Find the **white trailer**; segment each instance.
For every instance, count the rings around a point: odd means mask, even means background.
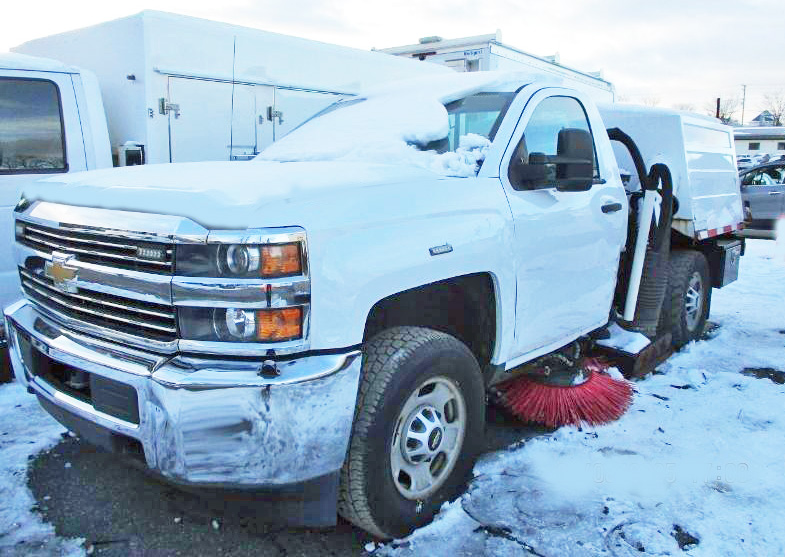
[[[421,38],[417,44],[381,49],[377,51],[406,58],[443,65],[459,72],[488,71],[522,72],[536,75],[541,79],[564,80],[569,86],[588,94],[597,102],[612,102],[616,99],[613,85],[602,77],[601,72],[584,72],[562,65],[558,54],[540,57],[502,43],[501,31],[491,34],[452,39],[446,39],[436,36]]]
[[[359,93],[360,88],[406,77],[449,71],[436,65],[424,65],[383,54],[322,43],[234,25],[154,11],[145,12],[85,28],[29,41],[13,49],[19,53],[52,58],[90,70],[98,77],[103,95],[113,153],[117,165],[150,163],[248,159],[319,110],[342,97]]]

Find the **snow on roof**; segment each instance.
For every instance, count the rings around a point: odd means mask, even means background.
[[[734,134],[737,139],[785,139],[785,126],[752,126],[750,127],[740,127],[734,128]]]
[[[52,59],[37,57],[14,53],[0,53],[0,68],[5,69],[53,72],[76,73],[80,73],[80,69],[75,67],[66,65],[58,61]]]

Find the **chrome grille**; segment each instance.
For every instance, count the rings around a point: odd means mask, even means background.
[[[143,333],[145,337],[166,342],[175,340],[177,334],[175,309],[171,306],[140,301],[79,288],[76,293],[61,291],[55,287],[52,280],[43,274],[34,273],[24,268],[19,269],[21,283],[27,297],[56,315],[58,314],[102,327],[113,329],[137,336]]]
[[[54,251],[72,254],[80,261],[126,269],[159,274],[173,274],[173,245],[117,237],[113,237],[109,231],[103,230],[94,232],[87,229],[72,230],[66,226],[53,228],[31,223],[20,223],[23,227],[21,236],[17,239],[31,248],[50,254]],[[140,257],[138,253],[141,247],[159,251],[163,256],[158,260]]]

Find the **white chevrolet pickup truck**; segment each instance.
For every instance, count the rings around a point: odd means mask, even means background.
[[[470,73],[405,81],[329,107],[248,162],[154,165],[59,175],[29,186],[15,211],[16,258],[24,299],[5,310],[14,374],[55,418],[90,441],[137,459],[146,468],[178,484],[251,489],[309,498],[290,521],[314,525],[334,524],[336,512],[380,538],[397,537],[430,520],[445,500],[456,495],[470,473],[483,437],[486,393],[528,363],[616,323],[651,335],[667,334],[677,346],[699,337],[708,314],[711,289],[735,280],[742,244],[728,236],[743,220],[731,130],[711,119],[648,109],[597,106],[581,91],[529,77]],[[659,263],[642,263],[644,251],[660,254]]]

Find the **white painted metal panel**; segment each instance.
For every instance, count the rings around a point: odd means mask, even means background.
[[[515,336],[514,348],[508,355],[507,362],[526,361],[540,351],[556,348],[605,323],[608,317],[616,283],[616,272],[625,234],[627,220],[626,197],[608,141],[600,134],[595,140],[600,175],[604,180],[585,192],[560,192],[553,188],[533,190],[515,190],[510,183],[507,170],[514,152],[535,110],[542,101],[554,96],[574,97],[580,101],[586,111],[592,130],[602,129],[603,123],[593,105],[587,97],[573,90],[547,87],[531,96],[501,162],[499,173],[509,201],[515,228],[513,258],[517,281]],[[623,210],[609,213],[603,212],[602,206],[610,203],[619,203]],[[528,88],[518,96],[530,95]]]
[[[721,124],[713,118],[670,110],[617,104],[600,106],[600,112],[608,128],[617,127],[632,137],[640,150],[648,169],[655,163],[664,163],[670,168],[674,183],[674,193],[677,198],[679,207],[674,217],[674,228],[689,236],[697,237],[699,232],[727,226],[734,226],[743,221],[740,189],[736,167],[732,128]],[[619,145],[613,145],[617,153],[623,150]],[[635,171],[631,167],[626,170]]]
[[[193,79],[169,78],[169,103],[178,107],[170,109],[168,114],[171,137],[171,162],[193,162],[207,160],[245,160],[257,154],[262,147],[273,141],[272,123],[266,121],[264,110],[273,103],[273,87],[257,85],[244,85]]]

